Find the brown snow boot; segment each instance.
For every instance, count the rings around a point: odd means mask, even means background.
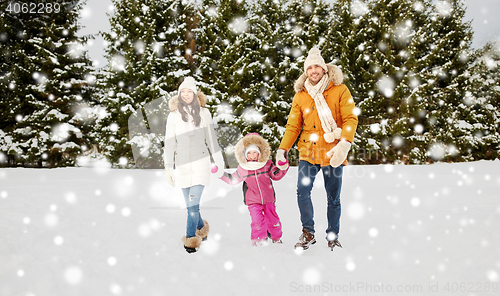
[[[294,248],[302,248],[305,250],[307,250],[308,249],[310,245],[315,244],[316,242],[314,235],[307,230],[303,228],[301,236],[299,238],[299,242],[295,244]]]
[[[182,242],[184,243],[184,247],[187,252],[189,253],[193,253],[197,251],[200,246],[202,241],[201,237],[197,236],[186,238],[186,236],[185,236],[183,237],[182,238]]]
[[[203,220],[204,225],[203,226],[201,229],[197,229],[196,233],[196,237],[197,236],[201,237],[203,241],[207,240],[207,238],[210,228],[208,222],[205,220]]]

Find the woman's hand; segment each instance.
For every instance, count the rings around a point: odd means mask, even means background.
[[[211,173],[215,175],[217,178],[221,178],[223,176],[224,172],[224,170],[223,169],[219,169],[217,165],[213,164],[211,169]]]

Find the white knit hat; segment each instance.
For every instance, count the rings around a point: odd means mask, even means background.
[[[181,90],[184,89],[191,89],[196,96],[197,92],[195,81],[193,77],[189,76],[187,76],[181,84],[178,89],[178,93],[180,94]]]
[[[256,151],[260,154],[261,153],[259,147],[257,145],[253,144],[252,144],[247,147],[246,148],[244,152],[245,158],[247,158],[247,153],[250,151]]]
[[[328,71],[327,66],[322,56],[321,55],[321,51],[316,47],[312,47],[314,48],[311,48],[306,59],[304,63],[304,72],[307,72],[307,70],[310,66],[314,65],[318,65],[322,67],[325,71]]]

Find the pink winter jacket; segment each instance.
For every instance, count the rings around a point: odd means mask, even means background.
[[[273,162],[269,159],[264,166],[256,170],[246,170],[240,165],[238,165],[237,170],[231,174],[225,172],[221,179],[225,182],[232,185],[238,184],[243,181],[244,203],[247,205],[273,203],[275,202],[275,192],[271,180],[279,180],[283,178],[289,169],[281,170],[275,166]]]

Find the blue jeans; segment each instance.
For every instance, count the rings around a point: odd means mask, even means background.
[[[327,195],[327,213],[328,227],[326,231],[327,233],[327,239],[332,240],[336,239],[338,237],[340,225],[341,207],[340,198],[343,170],[343,165],[336,168],[329,165],[322,167],[319,165],[313,165],[306,161],[302,160],[299,163],[298,172],[297,195],[298,204],[301,217],[302,227],[311,233],[315,233],[314,226],[314,212],[311,197],[311,192],[316,176],[320,170],[322,170],[324,179],[324,184]]]
[[[204,185],[196,185],[186,188],[181,188],[185,199],[187,211],[187,217],[186,238],[194,237],[197,229],[201,229],[204,224],[200,214],[199,206],[202,193],[204,189]]]

